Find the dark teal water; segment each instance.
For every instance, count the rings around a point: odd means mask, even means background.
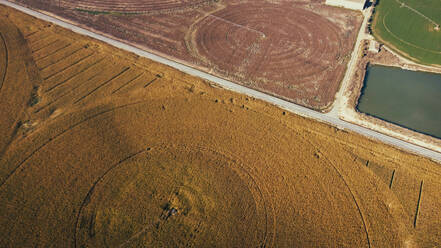
[[[394,67],[376,66],[369,66],[366,75],[362,92],[357,109],[362,112],[419,132],[424,133],[441,139],[441,75],[430,73],[409,71]]]

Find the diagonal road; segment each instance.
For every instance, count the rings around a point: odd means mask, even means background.
[[[277,98],[255,90],[247,88],[227,80],[220,78],[166,58],[151,53],[130,45],[99,34],[95,33],[72,24],[31,9],[4,0],[0,0],[0,4],[8,6],[35,17],[58,25],[62,27],[73,31],[82,35],[88,36],[106,43],[118,48],[134,53],[138,55],[169,66],[188,74],[199,77],[217,84],[224,88],[262,100],[278,106],[290,112],[322,122],[329,124],[338,128],[358,133],[368,137],[396,147],[431,159],[441,163],[441,153],[418,146],[402,140],[397,139],[375,131],[340,120],[337,114],[333,113],[327,114],[320,113],[293,103]]]

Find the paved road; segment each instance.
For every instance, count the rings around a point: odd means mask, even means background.
[[[341,129],[352,131],[408,151],[414,153],[430,158],[441,163],[441,153],[436,152],[374,131],[343,121],[333,114],[323,114],[278,98],[262,93],[258,91],[241,86],[232,82],[209,74],[171,60],[153,54],[132,46],[76,26],[72,24],[63,21],[44,14],[4,0],[0,0],[0,4],[6,5],[25,13],[46,21],[51,22],[80,34],[88,36],[107,43],[111,45],[157,62],[165,64],[188,74],[196,76],[213,82],[227,89],[269,102],[293,113],[327,123]]]

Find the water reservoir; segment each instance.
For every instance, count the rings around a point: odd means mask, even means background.
[[[362,91],[357,108],[359,111],[387,121],[437,138],[441,138],[441,74],[410,71],[399,68],[373,65],[368,67],[366,74]]]

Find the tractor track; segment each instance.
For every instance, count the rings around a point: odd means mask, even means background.
[[[7,46],[6,41],[2,33],[0,31],[0,38],[2,41],[3,45],[5,49],[5,63],[4,72],[1,78],[0,85],[0,93],[1,91],[6,78],[8,68],[9,58],[9,54]]]

